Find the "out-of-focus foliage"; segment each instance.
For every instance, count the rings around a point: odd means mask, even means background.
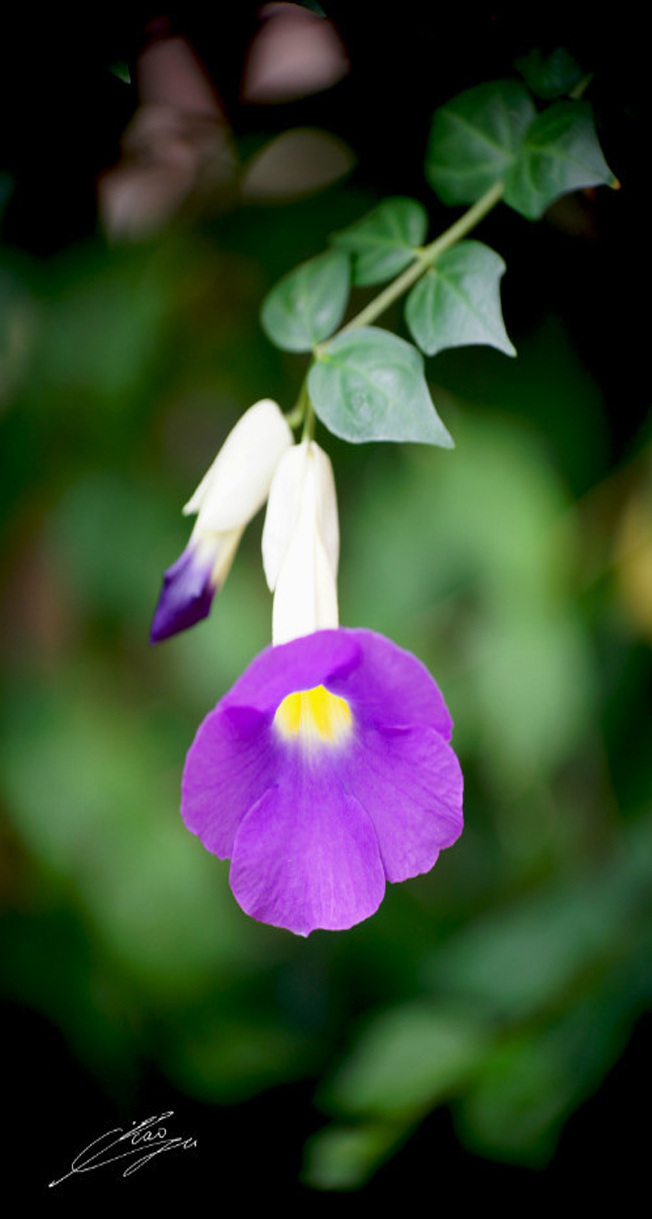
[[[538,97],[550,100],[572,92],[579,84],[583,76],[583,71],[567,47],[558,47],[544,56],[538,47],[525,55],[517,58],[514,65],[524,78],[531,91]]]
[[[324,195],[269,211],[246,209],[126,247],[108,248],[98,236],[41,263],[7,249],[0,264],[0,379],[3,546],[0,592],[4,668],[0,752],[3,839],[1,955],[4,994],[47,1016],[107,1088],[128,1090],[146,1060],[190,1096],[226,1104],[300,1078],[311,1082],[325,1125],[308,1146],[304,1178],[318,1188],[352,1188],[364,1182],[437,1104],[449,1103],[464,1144],[511,1163],[542,1165],[552,1155],[567,1115],[596,1088],[620,1054],[652,991],[651,837],[648,691],[652,626],[649,436],[640,431],[617,473],[606,449],[606,408],[602,390],[554,314],[520,328],[518,300],[511,318],[520,360],[465,347],[436,358],[404,390],[434,397],[457,441],[455,451],[405,446],[348,447],[323,434],[334,462],[341,510],[341,621],[380,630],[422,657],[445,691],[466,776],[466,833],[430,874],[390,890],[378,915],[346,934],[316,933],[306,941],[251,921],[236,907],[227,884],[228,865],[210,857],[182,826],[178,810],[182,760],[201,718],[269,639],[271,607],[260,564],[260,521],[252,525],[209,621],[153,651],[145,642],[162,571],[182,549],[188,532],[179,510],[238,415],[263,394],[291,409],[302,376],[295,359],[271,348],[257,324],[258,306],[277,278],[374,204],[340,185]],[[527,291],[527,276],[516,272],[516,291]]]

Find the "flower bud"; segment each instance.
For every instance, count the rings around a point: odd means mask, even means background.
[[[292,434],[277,404],[266,398],[248,409],[229,434],[211,466],[183,510],[184,514],[198,514],[188,545],[178,560],[164,574],[163,585],[152,623],[150,637],[152,642],[158,642],[194,624],[207,616],[214,595],[223,584],[231,565],[243,530],[267,499],[274,472],[282,456],[292,443]]]
[[[314,442],[303,442],[287,451],[279,463],[271,486],[263,533],[263,563],[268,585],[274,594],[272,643],[279,644],[321,629],[338,627],[338,614],[336,582],[339,552],[339,536],[336,493],[331,463],[325,452]]]

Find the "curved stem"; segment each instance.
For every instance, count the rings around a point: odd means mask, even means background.
[[[417,252],[415,261],[350,321],[342,329],[339,334],[370,324],[392,304],[404,294],[435,262],[438,257],[475,227],[500,200],[504,191],[504,182],[498,181],[452,225],[447,230],[431,243]]]
[[[294,430],[306,424],[308,412],[312,410],[307,389],[307,376],[302,383],[296,403],[292,410],[285,415],[285,419],[289,427]]]
[[[285,419],[289,427],[294,430],[302,427],[301,442],[313,440],[315,428],[315,415],[308,391],[307,376],[303,382],[295,405],[292,410],[285,415]]]

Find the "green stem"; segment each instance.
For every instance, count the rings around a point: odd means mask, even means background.
[[[314,412],[309,395],[306,376],[303,382],[295,405],[291,411],[284,416],[288,425],[293,431],[302,426],[302,441],[312,440],[315,428],[315,419]]]
[[[307,387],[307,378],[305,378],[301,386],[297,400],[291,412],[287,413],[285,417],[288,426],[293,429],[297,429],[305,423],[310,404]]]
[[[315,424],[315,415],[311,400],[306,393],[306,407],[303,430],[301,440],[303,442],[310,441],[314,438]]]
[[[504,182],[498,181],[451,226],[433,242],[417,252],[415,261],[350,321],[342,329],[339,334],[374,323],[377,317],[405,293],[435,262],[439,256],[473,229],[500,200],[504,191]]]

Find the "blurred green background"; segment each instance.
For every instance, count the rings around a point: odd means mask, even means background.
[[[128,111],[139,106],[137,91],[109,72],[109,59],[128,58],[137,34],[116,24],[89,51],[88,76],[111,80],[97,107],[106,120],[79,176],[52,200],[18,157],[7,159],[5,244],[0,257],[1,609],[2,630],[0,942],[12,1105],[70,1110],[36,1175],[63,1173],[72,1155],[104,1129],[170,1108],[199,1140],[199,1164],[174,1167],[187,1185],[217,1162],[261,1163],[278,1189],[397,1188],[430,1172],[481,1174],[493,1160],[527,1184],[532,1169],[554,1173],[567,1119],[601,1087],[635,1034],[635,1075],[645,1063],[652,983],[652,836],[649,710],[652,628],[652,453],[632,279],[642,210],[635,165],[636,110],[616,52],[580,40],[575,54],[603,51],[596,87],[605,149],[624,189],[565,200],[537,226],[503,210],[479,234],[507,258],[503,308],[519,360],[485,349],[459,349],[427,362],[433,398],[458,447],[452,452],[409,446],[349,447],[319,431],[336,469],[342,539],[339,591],[342,623],[380,630],[421,657],[446,693],[466,780],[466,830],[431,874],[389,889],[378,915],[347,933],[298,938],[248,920],[230,896],[228,870],[184,830],[178,812],[180,772],[197,724],[270,637],[271,604],[260,567],[260,518],[250,527],[209,621],[154,650],[146,643],[161,576],[186,543],[181,508],[239,414],[263,395],[292,408],[304,361],[272,350],[257,324],[260,301],[277,277],[388,193],[415,193],[428,202],[435,233],[451,221],[420,178],[421,137],[434,107],[455,89],[503,73],[533,31],[506,25],[487,50],[484,24],[472,28],[470,61],[448,64],[444,79],[403,97],[388,135],[389,102],[380,100],[375,130],[363,129],[365,90],[397,52],[383,27],[361,53],[362,23],[334,8],[353,68],[317,102],[301,99],[269,111],[235,106],[233,146],[243,162],[284,130],[314,124],[329,132],[315,158],[341,157],[311,190],[282,166],[285,187],[238,203],[231,178],[187,191],[179,207],[135,233],[99,225],[87,196]],[[614,1123],[587,1113],[586,1138],[619,1139]],[[212,30],[182,30],[209,62]],[[383,156],[407,130],[400,156]],[[404,333],[399,310],[384,322]]]

